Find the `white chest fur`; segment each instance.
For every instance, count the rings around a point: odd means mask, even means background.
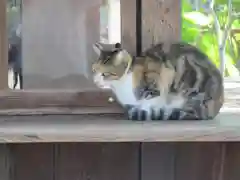
[[[111,88],[115,95],[119,103],[123,105],[132,105],[139,109],[147,111],[148,113],[152,112],[152,109],[156,113],[158,113],[162,108],[165,112],[167,117],[171,113],[173,109],[178,108],[182,109],[185,103],[185,99],[181,96],[176,94],[167,94],[149,99],[137,100],[133,92],[132,73],[130,73],[123,76],[120,80],[114,81],[109,81],[107,82],[102,79],[101,76],[95,76],[95,80],[98,84],[98,85],[106,87]]]
[[[118,81],[114,81],[111,83],[111,87],[116,96],[116,97],[121,104],[124,105],[128,104],[129,105],[137,105],[137,100],[133,92],[132,77],[132,73],[129,73],[124,76],[119,80]]]
[[[123,77],[119,80],[111,83],[112,90],[113,90],[118,100],[122,105],[126,105],[126,104],[130,105],[134,105],[143,110],[149,111],[152,109],[157,111],[162,108],[170,112],[175,108],[182,108],[185,102],[185,100],[182,96],[174,94],[170,94],[162,96],[159,96],[151,99],[137,100],[133,92],[132,79],[132,73],[129,73]]]

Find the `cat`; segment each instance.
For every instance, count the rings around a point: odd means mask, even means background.
[[[98,55],[98,59],[92,66],[94,81],[97,86],[101,88],[110,88],[115,95],[117,100],[126,110],[128,115],[128,119],[135,120],[203,120],[213,119],[219,112],[223,104],[224,93],[223,80],[220,72],[214,64],[212,64],[208,57],[196,47],[187,43],[181,42],[176,42],[171,44],[166,48],[164,43],[157,44],[143,52],[141,56],[135,57],[131,55],[126,49],[122,48],[120,42],[114,45],[110,45],[99,43],[94,43],[93,48]]]

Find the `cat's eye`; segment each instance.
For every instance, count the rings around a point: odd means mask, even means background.
[[[116,73],[106,72],[101,74],[103,75],[101,76],[105,77],[112,76],[116,76]]]
[[[105,77],[110,76],[112,74],[110,73],[102,73],[102,76]]]
[[[103,64],[105,64],[110,60],[111,56],[108,56],[103,62]]]

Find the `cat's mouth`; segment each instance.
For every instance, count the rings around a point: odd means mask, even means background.
[[[100,88],[103,89],[111,89],[111,87],[110,83],[109,83],[105,80],[104,79],[103,75],[99,73],[97,74],[95,74],[93,79],[95,84]]]

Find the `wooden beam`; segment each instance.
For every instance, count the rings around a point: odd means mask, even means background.
[[[181,36],[181,1],[179,0],[170,0],[166,1],[158,0],[142,0],[142,51],[143,51],[149,48],[153,45],[160,42],[164,42],[168,43],[172,41],[180,40]]]
[[[79,116],[75,115],[61,116],[57,115],[45,116],[22,116],[0,117],[0,125],[1,143],[32,142],[139,142],[161,142],[165,141],[169,142],[186,141],[190,142],[192,141],[201,142],[210,141],[208,142],[225,141],[240,141],[240,128],[239,113],[235,115],[219,115],[215,120],[203,121],[155,121],[137,122],[125,120],[117,116],[114,121],[113,117],[107,116]]]
[[[93,107],[97,108],[106,107],[116,107],[120,106],[117,103],[109,101],[109,97],[112,95],[110,92],[102,91],[83,91],[83,92],[67,90],[63,91],[49,90],[45,91],[43,90],[39,91],[35,90],[28,90],[20,91],[14,90],[16,91],[0,91],[0,110],[15,109],[24,109],[45,108],[49,108],[53,107],[58,108],[89,108]]]
[[[8,87],[8,73],[7,68],[8,70],[7,55],[7,47],[8,49],[7,42],[7,28],[6,5],[7,0],[0,0],[0,89],[7,89]]]
[[[85,114],[101,114],[105,113],[114,114],[122,114],[123,110],[119,104],[115,101],[113,102],[109,101],[109,97],[112,97],[112,93],[108,91],[87,91],[65,90],[20,90],[22,91],[14,90],[4,90],[0,92],[0,115],[32,115],[55,114]],[[228,77],[225,81],[225,102],[222,110],[234,112],[240,109],[239,107],[240,101],[240,81],[236,80],[229,80]]]

